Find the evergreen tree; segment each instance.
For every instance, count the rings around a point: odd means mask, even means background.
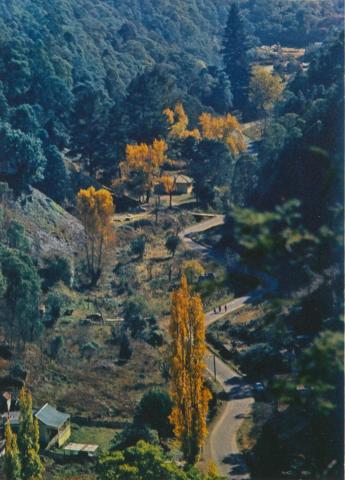
[[[23,477],[26,480],[43,480],[44,468],[40,459],[39,452],[39,428],[37,419],[33,417],[32,406],[32,397],[29,391],[23,388],[20,393],[19,397],[20,409],[20,420],[18,440],[21,460]]]
[[[45,177],[42,187],[42,190],[54,200],[59,203],[61,203],[65,200],[68,193],[69,180],[65,165],[61,154],[55,145],[51,145],[45,150],[47,161],[44,177]]]
[[[21,466],[18,447],[17,442],[17,437],[12,431],[9,420],[6,425],[5,439],[6,443],[4,461],[4,471],[6,480],[21,480]]]
[[[223,39],[222,52],[225,71],[231,83],[231,87],[233,95],[233,106],[242,110],[247,100],[247,93],[250,77],[250,69],[248,53],[249,45],[245,30],[244,21],[238,5],[234,2],[231,6]]]

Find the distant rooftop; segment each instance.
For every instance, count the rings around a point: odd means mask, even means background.
[[[70,417],[70,415],[65,413],[60,412],[50,405],[47,402],[35,415],[36,418],[44,424],[50,427],[58,428],[64,424]]]

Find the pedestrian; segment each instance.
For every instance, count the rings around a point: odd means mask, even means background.
[[[225,312],[227,312],[227,305],[225,305]]]
[[[214,307],[214,314],[216,314],[216,307]]]

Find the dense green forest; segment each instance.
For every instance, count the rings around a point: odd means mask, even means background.
[[[254,480],[339,480],[343,472],[343,306],[344,12],[342,0],[175,0],[13,0],[0,3],[0,411],[4,416],[0,424],[0,477],[9,480],[237,480],[243,474]],[[48,402],[59,410],[53,414],[65,422],[45,435],[51,426],[35,415]],[[97,454],[73,451],[80,444],[91,446]],[[15,417],[7,420],[8,408]]]

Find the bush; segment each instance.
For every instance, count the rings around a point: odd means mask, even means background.
[[[45,259],[45,266],[40,270],[40,274],[44,281],[44,288],[47,289],[51,287],[60,281],[64,282],[67,286],[71,286],[72,280],[72,267],[71,263],[68,258],[56,254],[52,256]]]
[[[121,339],[119,355],[119,360],[126,361],[130,359],[132,355],[133,351],[133,350],[130,344],[130,341],[127,334],[123,332]]]
[[[130,249],[133,254],[138,256],[139,259],[142,259],[144,255],[147,240],[145,236],[146,235],[141,235],[131,241],[130,245]]]
[[[139,403],[136,409],[134,419],[134,423],[138,425],[145,425],[148,427],[157,431],[160,438],[166,438],[172,436],[172,426],[169,420],[169,415],[171,414],[172,406],[172,402],[168,393],[162,390],[151,390],[144,394]]]
[[[125,302],[124,306],[123,315],[126,325],[130,330],[133,337],[139,336],[143,337],[144,331],[149,323],[147,322],[151,322],[154,316],[151,308],[147,301],[143,297],[139,297],[134,298],[136,299],[131,298]]]
[[[61,314],[61,311],[68,305],[69,301],[67,296],[60,292],[56,291],[51,291],[48,295],[45,303],[47,311],[46,312],[46,316],[48,317],[48,321],[53,323],[57,321]]]
[[[147,442],[152,445],[159,445],[159,440],[158,435],[156,431],[151,429],[145,425],[140,425],[132,423],[128,423],[121,432],[116,433],[111,443],[111,450],[122,450],[132,446],[136,445],[138,441],[143,440]]]
[[[173,256],[175,255],[177,248],[180,242],[180,240],[178,236],[174,234],[168,236],[166,241],[165,245],[167,249],[172,255]]]

